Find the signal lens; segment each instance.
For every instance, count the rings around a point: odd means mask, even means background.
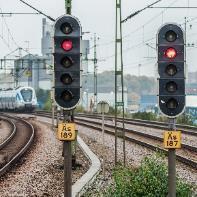
[[[169,64],[166,68],[165,72],[166,72],[167,75],[172,76],[176,75],[177,71],[177,67],[173,64]]]
[[[177,84],[173,81],[171,81],[167,83],[166,86],[166,90],[171,93],[173,93],[177,91]]]
[[[67,57],[64,57],[61,62],[61,63],[64,68],[68,68],[72,66],[73,62],[71,58]]]
[[[166,104],[166,107],[173,110],[174,108],[175,110],[178,106],[178,104],[177,100],[176,100],[172,98],[168,100]]]
[[[168,48],[165,52],[165,56],[170,59],[174,59],[176,57],[177,53],[177,52],[174,48],[170,47],[172,48]]]
[[[67,102],[72,100],[73,96],[71,92],[67,90],[66,90],[62,92],[61,96],[62,100],[66,101]]]
[[[168,31],[167,31],[165,35],[165,39],[169,42],[173,42],[177,39],[177,35],[174,31],[170,30]]]
[[[70,24],[68,23],[63,23],[60,28],[61,28],[61,31],[65,34],[70,34],[73,30]]]
[[[72,49],[73,45],[72,41],[70,40],[64,40],[61,45],[62,48],[66,51],[70,51]]]
[[[66,73],[62,75],[60,80],[61,80],[62,83],[66,85],[67,85],[71,84],[73,80],[72,81],[72,77],[68,74]]]

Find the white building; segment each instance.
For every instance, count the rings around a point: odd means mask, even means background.
[[[189,107],[196,107],[197,109],[197,95],[187,95],[186,98],[186,106]]]
[[[115,108],[115,93],[112,91],[108,93],[98,92],[97,95],[97,103],[101,102],[99,101],[104,101],[108,102],[111,107]],[[94,103],[94,93],[90,92],[89,93],[87,89],[82,93],[81,105],[88,111],[90,111],[90,104],[93,103]],[[128,101],[127,96],[128,98],[127,92],[125,89],[124,96],[124,107],[126,111],[128,108]],[[117,96],[120,98],[121,94],[121,91],[120,93],[119,91]]]

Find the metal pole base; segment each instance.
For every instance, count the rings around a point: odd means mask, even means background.
[[[174,149],[169,149],[168,152],[168,197],[176,197],[176,150]],[[169,130],[176,130],[176,119],[174,118],[169,118]]]

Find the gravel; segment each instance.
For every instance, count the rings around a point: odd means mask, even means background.
[[[1,119],[0,122],[0,144],[4,142],[10,135],[12,131],[12,129],[10,123],[8,123],[8,122]]]
[[[107,134],[105,134],[105,145],[103,148],[102,143],[102,139],[101,132],[81,126],[79,126],[79,133],[83,140],[89,145],[92,150],[101,160],[102,161],[104,156],[105,160],[105,164],[106,172],[105,181],[103,180],[103,176],[101,173],[98,178],[95,182],[94,184],[84,196],[99,196],[103,190],[106,190],[107,186],[108,186],[112,183],[111,170],[113,169],[114,165],[114,157],[115,153],[114,146],[114,136],[111,136]],[[126,157],[127,165],[131,167],[131,168],[135,168],[139,166],[141,161],[145,156],[149,156],[153,154],[154,152],[148,149],[130,142],[126,142]],[[180,178],[185,180],[186,182],[197,185],[197,172],[194,170],[182,164],[178,163],[177,164],[177,173]],[[120,140],[119,139],[118,146],[118,161],[122,161],[123,163],[123,157],[122,144]],[[166,162],[167,164],[167,160],[166,158]]]
[[[36,136],[32,148],[26,156],[22,158],[20,162],[12,171],[2,178],[0,180],[0,196],[4,197],[9,196],[60,196],[63,192],[63,173],[62,166],[63,162],[62,153],[62,143],[55,139],[55,134],[50,130],[50,126],[36,121],[37,128],[36,131]],[[105,160],[105,180],[102,173],[99,174],[98,178],[93,185],[84,196],[89,197],[99,196],[112,182],[111,172],[114,166],[114,137],[105,133],[105,146],[102,145],[102,139],[101,132],[80,126],[78,126],[79,134],[90,147],[95,154],[98,155],[101,161]],[[154,152],[146,148],[130,142],[126,142],[126,157],[127,165],[133,168],[137,168],[144,157],[152,155]],[[177,166],[177,172],[180,177],[193,184],[197,184],[197,172],[182,164],[178,163]],[[73,173],[73,182],[87,170],[89,163],[79,151],[76,160],[83,165],[83,170],[79,170]],[[123,151],[122,142],[118,139],[118,161],[123,161]]]
[[[130,129],[136,130],[141,132],[160,137],[163,137],[164,130],[160,129],[157,129],[148,127],[140,126],[132,124],[125,124],[125,128]],[[182,133],[182,142],[191,146],[192,146],[196,147],[197,136],[188,135],[184,133]],[[105,123],[110,125],[114,125],[114,122],[110,121],[111,120],[106,120]],[[102,122],[102,120],[98,119],[90,119],[92,120],[96,120],[96,122]],[[122,123],[118,123],[118,125],[122,125]],[[85,118],[83,117],[83,119],[87,119]],[[82,119],[82,117],[79,118]]]
[[[51,132],[50,125],[46,124],[36,121],[31,121],[35,125],[36,135],[33,144],[29,152],[24,156],[20,160],[11,170],[11,171],[4,176],[0,178],[0,196],[3,197],[11,196],[15,197],[20,196],[62,196],[64,187],[63,184],[64,177],[63,168],[62,143],[56,139],[54,132]],[[86,172],[89,167],[89,162],[79,149],[77,149],[77,162],[83,166],[75,171],[73,169],[73,183]]]

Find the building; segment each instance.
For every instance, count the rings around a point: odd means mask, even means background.
[[[187,96],[186,97],[186,114],[188,114],[195,118],[196,118],[196,123],[197,121],[197,95],[189,95]]]
[[[108,102],[108,103],[111,107],[115,108],[115,94],[112,88],[110,87],[98,87],[97,98],[97,103],[101,102],[99,101],[104,101]],[[93,87],[89,87],[89,89],[85,89],[82,94],[81,105],[88,111],[90,111],[90,107],[93,102],[94,104],[94,96]],[[128,93],[126,88],[124,88],[124,105],[126,112],[128,108],[128,101],[127,96],[128,98]],[[118,91],[118,93],[117,97],[120,98],[121,96],[121,91]],[[96,108],[96,106],[93,107]]]
[[[50,65],[47,64],[52,61],[51,60],[51,59],[41,56],[29,54],[25,56],[23,56],[23,57],[16,60],[15,59],[14,65],[14,69],[13,74],[15,81],[15,86],[28,86],[32,87],[36,90],[40,89],[38,88],[45,89],[51,89],[52,77],[50,70],[52,69]]]
[[[16,86],[20,85],[23,86],[30,86],[34,88],[36,90],[40,88],[42,89],[46,89],[50,90],[52,86],[53,72],[52,73],[53,65],[53,58],[52,54],[53,48],[53,25],[47,22],[45,18],[43,18],[42,21],[42,29],[41,50],[42,56],[35,55],[31,54],[29,54],[16,60],[14,63],[14,75],[16,83]],[[89,41],[86,40],[82,42],[82,51],[84,55],[84,57],[88,55],[89,53]],[[84,61],[84,72],[88,72],[87,63],[87,61]]]
[[[197,95],[197,83],[189,83],[191,84],[186,84],[186,94],[189,95]]]
[[[157,107],[157,101],[158,103],[157,98],[157,96],[155,95],[141,95],[140,104],[140,111],[144,112],[144,111],[148,112],[152,112],[150,111],[154,112],[156,105]]]
[[[188,75],[188,82],[189,84],[194,83],[196,83],[197,85],[197,71],[195,72],[189,72]]]
[[[46,18],[43,18],[42,21],[42,31],[41,46],[41,50],[42,56],[47,56],[51,57],[52,56],[53,44],[52,40],[53,36],[53,26],[46,21]]]

